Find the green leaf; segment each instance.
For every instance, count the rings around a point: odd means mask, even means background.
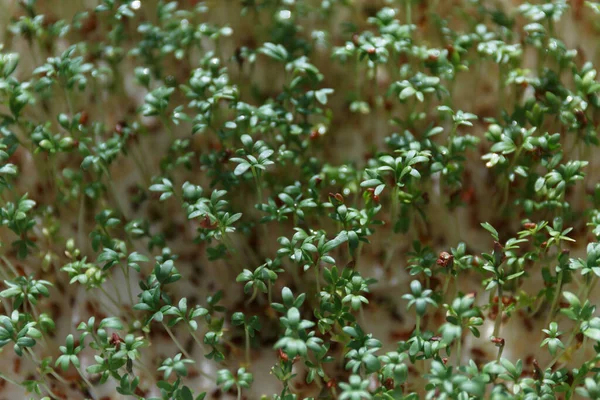
[[[481,222],[481,226],[489,232],[490,232],[492,236],[495,240],[499,240],[499,236],[497,231],[492,225],[487,222],[483,222],[482,224]]]

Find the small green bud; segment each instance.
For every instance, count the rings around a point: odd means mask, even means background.
[[[58,121],[62,128],[69,130],[70,121],[67,115],[63,113],[60,113],[58,117]]]
[[[47,252],[44,256],[42,263],[42,269],[44,272],[48,272],[49,271],[52,264],[52,256],[50,252]]]
[[[138,83],[145,87],[148,87],[150,82],[151,76],[151,72],[149,68],[136,67],[135,72],[135,76]]]
[[[71,148],[74,144],[75,142],[73,138],[69,137],[64,137],[66,138],[61,139],[59,143],[59,147],[64,150],[67,149]]]
[[[46,139],[42,139],[44,140],[40,141],[39,146],[43,149],[48,150],[52,150],[54,146],[53,147],[53,143]]]

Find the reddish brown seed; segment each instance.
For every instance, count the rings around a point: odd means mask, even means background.
[[[283,353],[282,349],[278,349],[278,356],[282,361],[287,362],[289,359],[288,355],[284,352]]]
[[[376,49],[374,48],[369,48],[367,51],[368,54],[371,55],[375,54],[376,53]]]
[[[453,266],[454,256],[451,254],[445,251],[444,251],[440,253],[436,262],[436,264],[444,268],[452,268]]]
[[[216,229],[218,225],[219,224],[215,221],[216,222],[212,222],[208,216],[209,215],[204,215],[203,219],[200,222],[200,226],[204,229]]]
[[[394,388],[395,387],[393,378],[388,378],[384,381],[384,385],[387,390],[393,390]]]
[[[489,340],[497,347],[504,347],[505,343],[505,339],[503,338],[497,337],[493,337]]]
[[[112,346],[117,346],[121,343],[123,343],[123,341],[120,336],[116,333],[113,332],[111,336],[111,338],[109,342]]]
[[[537,224],[530,222],[526,222],[528,223],[524,223],[523,226],[524,228],[529,230],[534,229],[537,227]]]
[[[575,110],[575,116],[579,124],[582,128],[587,126],[588,125],[588,121],[586,116],[584,112],[581,110]]]
[[[89,119],[89,115],[86,111],[82,111],[80,114],[79,123],[83,125],[86,125]]]
[[[124,122],[118,122],[115,126],[115,131],[120,135],[122,134],[124,129],[126,125],[125,126]]]
[[[148,392],[143,390],[138,386],[136,388],[134,393],[138,396],[142,397],[143,398],[147,396],[148,394]]]
[[[534,358],[533,354],[529,354],[525,359],[525,364],[528,365],[532,365]]]

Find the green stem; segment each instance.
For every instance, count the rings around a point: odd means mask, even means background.
[[[257,190],[257,195],[259,204],[263,204],[262,186],[262,182],[261,175],[260,171],[258,171],[253,167],[251,168],[253,176],[254,177]]]
[[[7,376],[0,372],[0,379],[4,380],[14,385],[21,387],[21,385],[15,381],[7,377]]]
[[[102,286],[98,286],[98,287],[102,293],[106,296],[113,306],[114,305],[116,308],[116,310],[120,310],[121,308],[121,302],[117,302]]]
[[[124,218],[125,220],[129,220],[130,219],[128,215],[125,211],[125,209],[121,203],[120,197],[119,196],[119,192],[116,187],[114,183],[114,181],[110,173],[107,169],[106,171],[108,174],[108,181],[110,189],[110,191],[114,199],[115,203],[116,206],[119,212]]]
[[[500,346],[498,350],[497,358],[496,361],[499,362],[500,362],[501,357],[503,352],[504,346]]]
[[[167,118],[164,115],[160,117],[161,122],[162,121],[166,128],[171,142],[172,144],[175,140],[175,136],[172,128]]]
[[[245,354],[246,364],[249,368],[251,364],[250,357],[250,338],[249,331],[246,327],[245,332]]]
[[[112,274],[108,274],[108,280],[110,281],[114,291],[116,295],[116,298],[119,309],[120,308],[123,302],[119,291],[117,286],[111,275]],[[106,291],[105,294],[108,294]]]
[[[121,264],[121,268],[123,272],[125,279],[125,283],[130,303],[133,308],[134,303],[135,304],[130,284],[130,279],[129,268],[122,265]]]
[[[62,85],[62,89],[63,89],[65,95],[66,101],[68,108],[69,116],[72,117],[74,116],[73,108],[72,103],[71,97],[69,92],[66,87],[67,86]]]
[[[15,276],[15,277],[20,275],[12,263],[4,256],[1,257],[1,258],[4,263],[8,266],[10,270]]]
[[[61,376],[56,372],[53,370],[51,370],[50,373],[53,377],[63,384],[65,385],[69,385],[69,382],[68,382]]]
[[[551,307],[544,326],[546,327],[549,325],[550,319],[554,316],[558,302],[559,297],[560,298],[563,279],[563,271],[561,270],[558,275],[558,281],[556,287],[554,296]]]
[[[272,301],[272,283],[270,279],[268,280],[267,281],[267,286],[268,300],[269,306],[271,305]]]
[[[62,399],[56,395],[50,388],[46,383],[42,383],[40,384],[49,395],[52,399],[58,400]]]
[[[188,326],[188,329],[192,337],[200,349],[203,354],[204,354],[204,345],[196,335],[192,329]]]
[[[192,359],[192,358],[189,353],[188,353],[177,339],[169,327],[163,321],[162,324],[168,334],[178,348],[184,356],[188,359]]]
[[[499,102],[498,100],[499,106],[498,108],[501,115],[501,112],[504,108],[504,72],[501,64],[500,63],[498,67],[499,69],[499,81],[498,83],[499,87],[498,96]]]
[[[585,297],[583,301],[587,300],[598,282],[598,277],[595,275],[594,275],[590,284],[585,295]]]
[[[379,87],[377,77],[377,73],[378,67],[377,69],[377,64],[374,65],[373,78],[374,92],[374,96],[373,103],[374,101],[375,108],[379,108],[379,96],[380,98],[379,91]]]
[[[85,200],[86,196],[82,193],[80,193],[80,204],[78,212],[77,229],[77,244],[79,249],[85,254],[86,249],[85,246],[87,242],[85,241],[86,236],[84,231],[85,219]]]
[[[256,285],[253,289],[252,295],[251,295],[250,299],[246,302],[246,306],[248,306],[253,302],[256,297],[258,293],[258,289]]]
[[[94,387],[91,382],[87,379],[79,367],[75,367],[78,373],[84,382],[88,387],[90,391],[90,393],[94,399],[99,398],[97,394],[95,391]]]
[[[396,183],[392,191],[391,208],[390,216],[391,220],[392,233],[394,232],[394,228],[397,217],[398,210],[399,206],[398,192],[399,190]],[[384,262],[384,269],[388,269],[392,259],[394,253],[396,248],[396,242],[394,241],[388,248],[386,255],[386,258]]]
[[[395,222],[396,222],[399,205],[399,198],[398,194],[399,190],[397,184],[394,184],[394,187],[392,191],[391,208],[391,219],[392,231],[394,228]]]
[[[317,299],[320,295],[321,290],[320,279],[320,273],[319,269],[318,264],[315,264],[314,267],[315,278],[316,282],[317,290]]]
[[[498,310],[494,327],[493,336],[495,337],[499,337],[502,319],[503,309],[503,303],[502,299],[503,293],[501,284],[498,281],[497,286],[498,308]]]
[[[442,291],[442,295],[443,297],[446,293],[449,286],[450,281],[452,276],[452,274],[448,274],[444,283],[444,285]]]
[[[462,335],[459,335],[461,336],[457,339],[456,354],[456,364],[458,368],[461,364],[461,354],[462,348],[461,350],[462,344]]]

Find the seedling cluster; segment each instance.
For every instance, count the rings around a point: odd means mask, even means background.
[[[494,2],[482,0],[179,0],[3,0],[0,10],[0,398],[192,400],[225,398],[286,400],[501,399],[546,400],[600,397],[600,319],[596,289],[600,274],[600,185],[596,180],[600,91],[596,68],[600,3],[589,1]]]

